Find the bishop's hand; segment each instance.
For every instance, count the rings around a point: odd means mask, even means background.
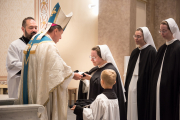
[[[82,75],[78,73],[74,73],[73,79],[78,80],[82,79],[83,75]]]

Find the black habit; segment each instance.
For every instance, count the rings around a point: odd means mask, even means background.
[[[148,102],[149,102],[148,98],[148,94],[149,88],[148,88],[151,76],[153,63],[155,58],[156,52],[155,48],[150,45],[145,48],[141,50],[140,50],[137,48],[132,51],[129,61],[127,71],[126,79],[125,83],[125,87],[126,93],[125,92],[127,102],[126,107],[127,110],[128,100],[128,91],[129,87],[132,77],[134,70],[139,54],[140,54],[139,67],[138,75],[137,88],[137,100],[138,116],[138,120],[147,120],[148,106]]]
[[[78,94],[78,99],[87,99],[87,93],[83,93],[82,87],[83,89],[83,83],[84,85],[83,81],[80,81],[79,85]],[[93,67],[89,72],[85,72],[85,73],[90,75],[98,69],[97,65],[96,67]]]
[[[150,102],[150,120],[156,120],[156,92],[158,77],[160,73],[160,71],[162,60],[165,52],[165,54],[162,70],[160,86],[160,120],[179,120],[179,98],[180,70],[180,41],[178,40],[177,40],[172,43],[173,44],[167,45],[165,44],[160,47],[156,56],[153,68],[153,73],[151,85]],[[165,51],[165,49],[166,50],[166,54]]]
[[[126,113],[124,98],[123,91],[121,83],[121,81],[119,73],[112,63],[107,63],[104,67],[100,68],[97,69],[97,70],[92,76],[90,80],[90,88],[89,99],[95,99],[97,96],[98,95],[102,93],[103,93],[103,87],[102,89],[100,82],[101,80],[100,75],[101,77],[101,72],[106,69],[111,69],[115,71],[117,75],[116,82],[116,83],[113,87],[113,89],[115,92],[117,96],[119,102],[120,116],[120,120],[127,120]]]

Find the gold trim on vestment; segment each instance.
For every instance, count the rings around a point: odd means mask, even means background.
[[[40,43],[35,43],[32,45],[38,45]]]
[[[26,61],[26,57],[26,55],[24,59],[25,59],[24,61],[26,65],[29,60],[29,58],[30,54],[27,59]]]
[[[38,45],[42,43],[46,43],[46,42],[54,42],[54,41],[44,41],[39,43],[35,43],[35,44],[33,44],[33,46],[31,47],[32,48],[34,45],[36,45],[36,48]],[[35,54],[36,50],[30,50],[30,54]],[[27,51],[25,50],[23,51],[24,54],[27,54],[28,49]],[[28,44],[28,47],[30,44]],[[29,49],[29,48],[28,48]]]
[[[27,44],[28,48],[22,52],[25,54],[27,54],[27,51],[31,48],[31,44]]]
[[[53,89],[56,89],[59,85],[63,84],[65,80],[69,78],[72,74],[72,72],[70,75],[65,78],[62,82],[53,88],[49,91],[49,94],[55,90]],[[49,100],[49,97],[43,105],[44,106],[46,106]]]
[[[35,54],[35,50],[31,50],[33,51],[30,51],[30,54]],[[27,51],[24,51],[24,54],[27,54]]]
[[[55,25],[56,23],[57,17],[59,16],[59,12],[61,9],[61,7],[59,7],[59,9],[53,22]]]
[[[50,42],[55,42],[53,41],[42,41],[44,42],[40,42],[38,45],[43,43]]]
[[[54,13],[55,15],[56,13],[56,7],[54,7],[52,12],[51,15],[52,17]]]
[[[30,54],[35,54],[35,51],[37,50],[34,50],[30,51]]]
[[[24,50],[23,53],[26,54],[27,54],[27,51]]]

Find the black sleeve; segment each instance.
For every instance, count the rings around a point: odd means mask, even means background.
[[[156,50],[152,50],[151,52],[150,50],[150,56],[149,54],[150,57],[149,62],[148,66],[149,64],[148,69],[149,67],[149,72],[147,73],[149,73],[147,77],[149,78],[146,78],[150,81],[147,81],[146,88],[146,94],[147,92],[145,99],[146,97],[145,101],[146,105],[145,106],[146,110],[145,108],[145,117],[144,115],[145,118],[144,119],[150,118],[150,113],[149,115],[150,111],[150,93],[151,89],[150,91],[151,87],[150,89],[151,85],[151,82],[153,74],[153,67],[155,59],[157,53]]]
[[[74,111],[74,115],[75,114],[80,117],[83,118],[83,108],[81,106],[77,105],[76,106],[76,107]]]
[[[20,74],[21,74],[21,69],[20,71],[15,75]]]

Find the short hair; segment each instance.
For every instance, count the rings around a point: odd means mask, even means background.
[[[101,74],[101,79],[104,81],[105,85],[109,86],[113,86],[116,80],[117,75],[115,71],[111,69],[105,69],[107,70],[103,70]]]
[[[59,31],[63,30],[61,26],[59,25],[55,25],[57,26],[51,26],[49,30],[48,29],[48,33],[50,33],[55,29],[57,28]]]
[[[169,25],[167,21],[162,21],[161,23],[162,25],[166,25],[169,30],[171,31]]]
[[[22,25],[25,29],[26,25],[26,21],[28,20],[32,20],[31,19],[35,21],[36,20],[32,17],[28,17],[26,18],[22,21]]]
[[[101,55],[100,47],[98,46],[96,46],[91,49],[92,50],[96,51],[98,56],[101,58],[102,58]]]

